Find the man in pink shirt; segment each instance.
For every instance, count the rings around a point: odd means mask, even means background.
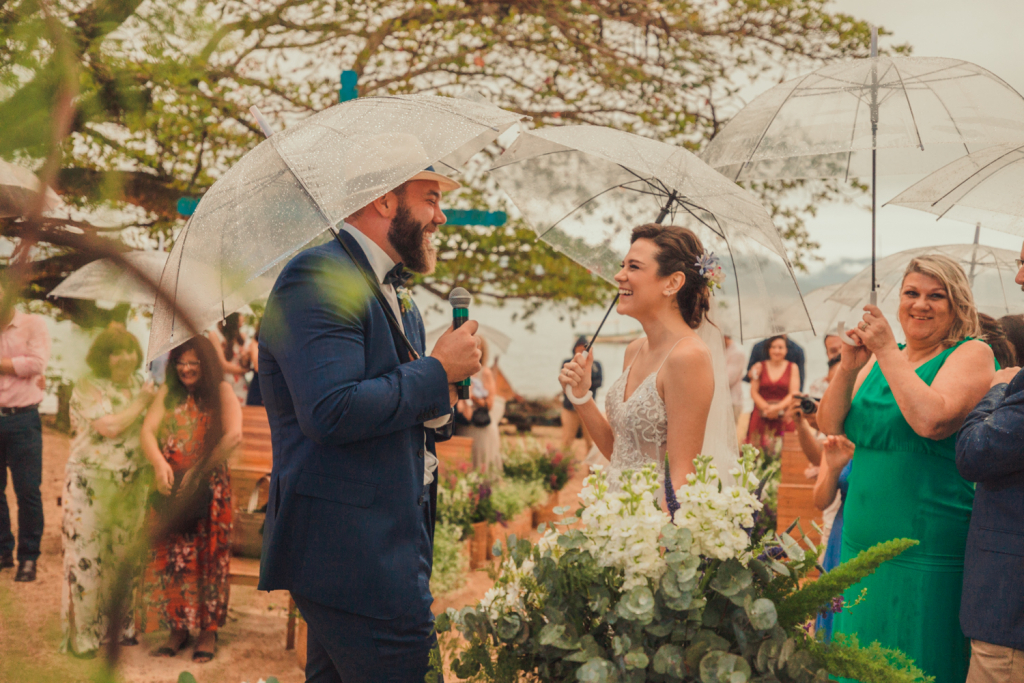
[[[0,279],[0,570],[14,566],[15,539],[11,532],[9,511],[4,493],[9,468],[18,506],[18,569],[14,581],[34,581],[44,521],[40,491],[42,463],[42,435],[38,407],[45,393],[37,384],[49,361],[50,341],[43,317],[18,312],[14,307],[15,293],[4,289],[4,282]]]

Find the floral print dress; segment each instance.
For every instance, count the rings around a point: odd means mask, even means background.
[[[141,631],[146,632],[161,629],[215,631],[226,623],[229,589],[232,522],[231,490],[228,466],[224,463],[213,470],[210,482],[212,497],[207,518],[200,521],[193,532],[170,535],[152,547],[143,582],[143,597],[139,618]],[[163,454],[175,473],[189,469],[198,463],[210,421],[210,413],[200,409],[191,397],[167,412],[157,434],[157,439]]]
[[[70,413],[74,435],[67,464],[62,504],[63,582],[61,593],[61,613],[63,632],[60,650],[85,653],[99,649],[107,633],[107,610],[117,572],[129,561],[135,567],[131,571],[137,576],[139,549],[132,548],[143,525],[151,472],[140,447],[139,436],[142,417],[114,438],[102,437],[91,424],[101,417],[122,412],[134,401],[142,385],[141,377],[132,377],[128,385],[119,387],[107,379],[90,376],[77,383],[71,398]],[[130,609],[122,628],[122,637],[134,637],[134,625]]]

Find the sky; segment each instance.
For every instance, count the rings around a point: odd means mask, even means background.
[[[973,0],[969,3],[946,0],[836,0],[830,8],[883,27],[895,35],[880,38],[881,46],[910,43],[914,56],[939,56],[966,60],[990,70],[1024,94],[1024,54],[1019,29],[1024,25],[1024,3],[1017,0]],[[840,261],[863,263],[870,255],[870,228],[869,197],[860,202],[864,208],[839,204],[824,205],[816,216],[807,221],[812,239],[822,244],[819,253],[826,261],[812,266],[812,276],[800,278],[802,283],[817,286],[835,280],[834,273],[852,273],[856,267],[834,268]],[[935,217],[915,210],[892,206],[880,208],[877,216],[879,257],[912,247],[969,242],[974,238],[974,226],[949,220],[936,221]],[[924,176],[892,176],[879,179],[878,202],[879,206]],[[1022,242],[1019,237],[985,229],[982,225],[980,242],[1019,251]]]

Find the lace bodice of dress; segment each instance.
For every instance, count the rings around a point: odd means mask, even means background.
[[[609,472],[609,485],[617,486],[619,474],[625,470],[637,470],[650,463],[657,467],[660,481],[663,477],[667,440],[667,414],[664,402],[657,390],[656,379],[659,371],[653,372],[645,378],[627,400],[623,400],[630,369],[629,366],[612,385],[606,397],[606,411],[614,437],[613,451],[610,459]]]

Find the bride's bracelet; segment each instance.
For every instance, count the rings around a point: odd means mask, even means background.
[[[576,398],[567,386],[564,391],[565,397],[573,404],[578,406],[583,405],[591,401],[593,396],[592,391],[588,390],[584,396],[580,398]]]

